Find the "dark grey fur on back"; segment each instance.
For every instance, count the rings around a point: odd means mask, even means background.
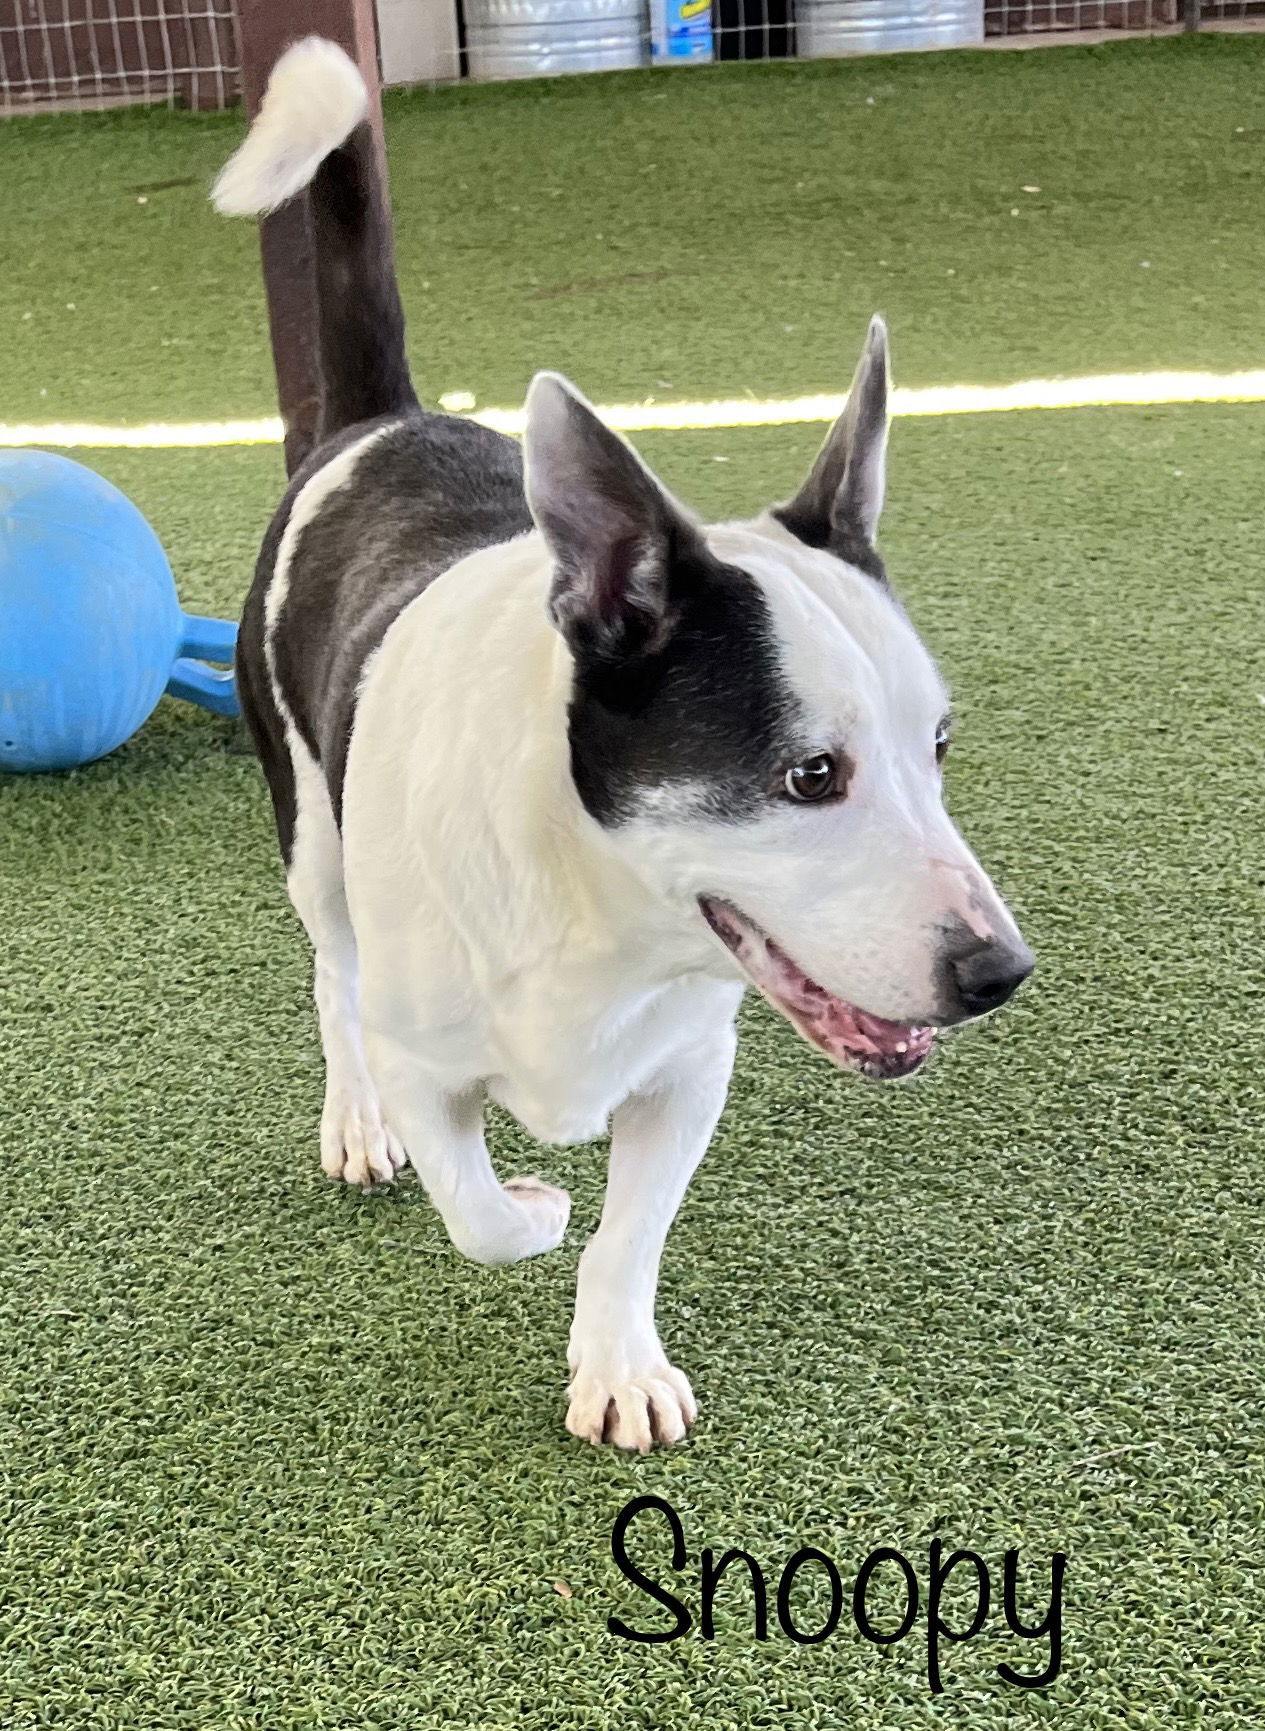
[[[274,661],[278,685],[303,739],[324,772],[336,818],[341,820],[343,778],[357,695],[365,668],[393,621],[433,580],[470,553],[507,540],[533,527],[523,495],[519,447],[511,440],[478,425],[447,416],[418,413],[382,435],[357,466],[353,482],[331,496],[316,518],[301,531],[293,553],[288,591],[274,630]]]

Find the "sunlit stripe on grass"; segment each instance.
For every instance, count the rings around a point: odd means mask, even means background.
[[[892,404],[895,416],[914,417],[1092,407],[1265,401],[1265,368],[1226,374],[1168,371],[1020,381],[1004,386],[955,385],[894,390]],[[283,433],[279,418],[250,420],[148,424],[128,426],[81,423],[55,423],[0,426],[0,447],[40,446],[156,449],[279,443]],[[756,399],[599,405],[599,412],[607,423],[625,432],[735,429],[829,422],[839,413],[845,399],[840,395],[817,395],[778,400]],[[522,433],[522,409],[477,409],[469,417],[506,433]]]

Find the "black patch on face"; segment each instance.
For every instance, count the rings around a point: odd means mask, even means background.
[[[569,719],[572,773],[584,807],[600,824],[611,828],[635,816],[649,791],[673,782],[706,788],[698,807],[700,817],[738,822],[767,807],[792,744],[800,735],[799,706],[781,671],[769,608],[754,578],[701,552],[672,565],[673,626],[665,642],[650,652],[612,660],[578,650]]]
[[[834,517],[804,506],[798,500],[787,505],[774,508],[772,515],[803,543],[815,549],[827,551],[888,587],[886,568],[873,543],[867,536],[861,526],[846,518]]]

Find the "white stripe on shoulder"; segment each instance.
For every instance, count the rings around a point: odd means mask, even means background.
[[[295,499],[282,535],[265,599],[265,643],[269,642],[289,587],[291,565],[299,537],[303,531],[318,515],[328,500],[351,480],[361,460],[374,445],[402,424],[398,419],[372,431],[345,448],[319,469],[303,487]]]
[[[345,448],[317,471],[296,496],[279,545],[264,603],[263,658],[273,700],[282,720],[288,745],[293,758],[297,734],[293,714],[280,687],[277,676],[274,639],[277,622],[289,591],[292,562],[299,538],[305,528],[316,519],[327,502],[353,479],[360,461],[375,444],[402,425],[397,418],[371,431]]]
[[[403,424],[398,418],[380,426],[346,447],[315,473],[296,496],[279,545],[264,603],[263,658],[273,700],[282,721],[287,745],[294,767],[297,789],[301,776],[301,744],[293,714],[278,683],[274,641],[276,626],[290,586],[291,567],[298,540],[304,529],[317,518],[325,504],[353,479],[360,461],[376,443]]]

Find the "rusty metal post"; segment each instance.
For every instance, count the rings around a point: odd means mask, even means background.
[[[261,253],[279,403],[285,431],[286,472],[293,474],[313,444],[320,407],[320,364],[311,219],[307,195],[300,196],[260,222]],[[239,0],[238,11],[243,87],[248,116],[256,114],[273,65],[288,46],[309,35],[319,35],[338,42],[360,66],[370,92],[370,118],[377,140],[384,186],[386,169],[383,141],[375,9],[374,0]]]

